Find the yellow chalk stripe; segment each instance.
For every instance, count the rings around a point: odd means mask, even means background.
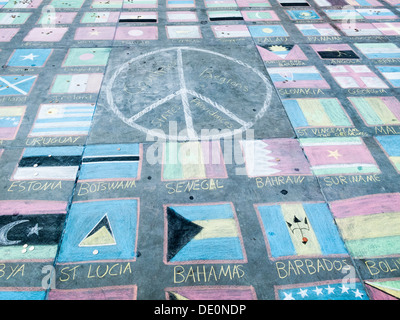
[[[179,155],[179,160],[182,166],[182,170],[184,179],[189,179],[193,178],[202,179],[206,178],[205,168],[202,157],[202,150],[201,143],[197,142],[188,142],[180,144]]]
[[[7,117],[20,116],[23,114],[24,110],[24,108],[20,107],[0,107],[0,117]]]
[[[400,235],[400,212],[392,212],[388,213],[383,213],[360,216],[356,216],[340,219],[336,219],[337,225],[338,225],[342,235],[345,240],[351,240],[382,237]]]
[[[198,234],[194,237],[195,240],[199,240],[211,238],[234,237],[238,236],[236,223],[234,219],[214,219],[210,220],[203,220],[191,221],[204,229]]]
[[[318,100],[310,99],[299,99],[297,101],[307,121],[310,126],[333,126],[332,122],[328,116],[322,104]]]
[[[391,124],[393,125],[400,124],[400,122],[387,106],[383,103],[381,99],[377,98],[364,98],[383,122],[385,124]]]

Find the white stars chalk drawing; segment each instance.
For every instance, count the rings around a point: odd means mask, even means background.
[[[202,138],[221,138],[230,136],[237,133],[241,133],[252,127],[256,121],[264,115],[270,104],[272,93],[272,86],[269,81],[261,72],[244,62],[226,55],[208,50],[196,48],[184,47],[173,47],[146,53],[132,59],[117,67],[107,83],[105,93],[109,107],[115,114],[120,119],[126,124],[146,134],[149,134],[164,139],[174,139],[197,140],[200,134],[195,128],[195,124],[196,120],[193,116],[189,100],[195,98],[209,105],[218,112],[239,126],[239,129],[228,131],[220,131],[218,134],[211,130],[209,135],[201,135]],[[209,54],[211,59],[216,56],[239,66],[243,72],[249,72],[254,76],[265,91],[261,95],[262,101],[260,101],[261,108],[258,111],[251,119],[243,119],[243,116],[239,116],[233,111],[231,106],[224,106],[217,102],[213,99],[187,87],[188,80],[185,78],[186,62],[191,53],[196,53]],[[140,111],[132,115],[126,116],[121,109],[127,106],[123,106],[118,97],[120,95],[119,88],[116,82],[127,69],[134,71],[133,68],[146,59],[164,52],[176,53],[176,71],[179,79],[178,90],[171,90],[172,92],[157,100],[153,103],[143,106]],[[180,98],[183,112],[186,129],[186,136],[183,136],[180,132],[179,136],[172,133],[167,134],[151,128],[148,128],[137,122],[146,114],[168,102]],[[134,77],[130,77],[129,81],[137,81]],[[218,89],[217,91],[209,94],[211,95],[218,95]],[[154,91],[153,95],[157,96],[156,88]],[[245,107],[244,102],[241,108]]]

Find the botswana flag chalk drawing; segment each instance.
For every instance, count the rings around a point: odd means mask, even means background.
[[[83,147],[77,146],[68,146],[66,147],[48,147],[28,148],[24,149],[22,156],[12,176],[11,180],[68,180],[75,181],[80,164],[83,151]]]
[[[164,263],[169,264],[210,263],[222,263],[247,262],[247,258],[244,250],[242,238],[233,205],[230,203],[205,203],[207,204],[187,205],[164,205],[165,224],[164,257]]]
[[[79,181],[98,180],[118,180],[139,179],[140,177],[142,152],[142,146],[138,144],[120,144],[116,145],[89,145],[87,146],[83,155],[81,171],[80,172]]]

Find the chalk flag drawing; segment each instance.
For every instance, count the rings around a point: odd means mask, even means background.
[[[327,205],[328,204],[322,202],[302,203],[287,202],[289,203],[260,204],[256,204],[255,207],[264,236],[268,252],[269,258],[272,259],[289,258],[299,256],[306,257],[333,256],[348,255]]]
[[[303,52],[298,45],[288,45],[284,44],[284,45],[278,44],[280,45],[257,45],[257,48],[260,54],[263,61],[267,61],[296,60],[308,60],[307,56]]]
[[[371,300],[400,300],[400,281],[397,277],[393,279],[378,280],[368,281],[364,281],[366,290],[371,298]]]
[[[345,6],[349,5],[354,6],[384,6],[379,1],[375,0],[315,0],[316,4],[321,7],[341,6]]]
[[[57,9],[67,8],[70,9],[77,9],[81,8],[85,0],[70,0],[66,1],[62,0],[54,0],[49,4],[53,7]],[[20,0],[22,1],[24,0]]]
[[[212,25],[211,28],[216,38],[230,38],[247,37],[251,37],[251,35],[246,25]]]
[[[98,93],[100,89],[102,83],[103,77],[103,73],[92,73],[88,74],[60,74],[55,76],[50,92],[52,94],[69,94],[92,93]]]
[[[23,119],[26,110],[26,106],[14,106],[10,107],[0,107],[0,140],[11,140],[15,139]]]
[[[45,300],[46,295],[46,291],[41,288],[23,288],[19,287],[15,288],[9,287],[0,287],[0,300],[13,300],[17,301],[26,300]]]
[[[31,91],[38,77],[37,75],[4,75],[0,77],[0,96],[16,95],[20,95],[27,96]]]
[[[372,88],[376,89],[383,88],[389,88],[375,73],[371,71],[369,67],[365,65],[328,65],[326,67],[339,86],[343,88]]]
[[[352,127],[353,123],[337,98],[300,98],[298,99],[288,99],[282,101],[285,109],[293,126],[297,129],[302,128],[325,127]]]
[[[30,16],[31,14],[32,13],[15,12],[9,13],[3,12],[5,13],[0,13],[0,25],[7,25],[24,24]]]
[[[62,24],[72,24],[77,14],[77,12],[46,12],[41,15],[41,16],[37,22],[37,24],[39,24],[43,26],[49,25]]]
[[[361,282],[358,280],[351,284],[344,283],[336,281],[329,281],[291,285],[279,286],[274,286],[276,300],[370,300]]]
[[[169,264],[210,263],[246,263],[247,259],[244,248],[240,230],[235,211],[232,203],[204,203],[206,204],[184,205],[164,205],[164,263]]]
[[[1,28],[0,31],[0,42],[8,42],[12,40],[14,36],[18,33],[20,29],[18,28]]]
[[[99,27],[95,26],[97,27],[79,27],[77,28],[74,36],[74,40],[88,40],[95,41],[99,40],[100,41],[113,40],[115,35],[115,30],[117,29],[113,26],[107,27]]]
[[[197,22],[199,21],[196,12],[186,11],[170,11],[166,12],[167,17],[167,21],[172,23],[177,22]]]
[[[372,59],[400,59],[400,48],[394,43],[389,43],[391,42],[387,43],[354,43],[354,44],[367,58]]]
[[[62,64],[63,67],[88,66],[106,66],[108,61],[109,55],[111,51],[111,48],[71,48],[68,52],[66,57]]]
[[[130,198],[124,199],[110,199],[76,202],[72,204],[61,245],[60,252],[58,258],[58,263],[69,263],[81,261],[136,261],[136,255],[139,215],[139,199]]]
[[[194,8],[196,7],[195,2],[194,0],[166,0],[167,8]]]
[[[241,11],[241,12],[245,21],[278,21],[280,20],[276,13],[272,10],[260,11],[245,11]]]
[[[165,288],[166,299],[169,300],[257,300],[256,294],[254,288],[251,286],[197,286],[195,287],[187,287]]]
[[[117,9],[121,8],[123,4],[123,0],[93,0],[91,6],[91,8],[102,8],[106,9],[108,8],[113,9]]]
[[[310,5],[307,1],[303,0],[278,0],[278,3],[283,7],[291,7],[306,6],[310,6]]]
[[[59,201],[23,200],[2,200],[0,203],[0,261],[29,261],[33,262],[44,261],[54,261],[57,251],[59,242],[61,238],[65,220],[67,208],[67,202]]]
[[[249,25],[248,28],[250,33],[252,37],[258,38],[259,37],[288,37],[289,35],[282,25]]]
[[[155,26],[145,26],[141,27],[118,27],[115,34],[115,40],[157,40],[158,38],[158,28]]]
[[[123,7],[124,8],[130,9],[131,8],[157,8],[158,6],[158,0],[124,0]]]
[[[75,104],[42,104],[40,107],[33,126],[29,135],[29,137],[48,136],[70,136],[87,135],[89,132],[95,108],[95,104]]]
[[[396,135],[392,135],[394,136],[376,136],[375,138],[387,156],[398,173],[400,173],[400,136]]]
[[[311,88],[330,89],[329,85],[319,72],[315,66],[309,66],[305,67],[283,67],[267,68],[268,73],[269,73],[274,84],[276,88]]]
[[[47,299],[50,300],[137,300],[137,285],[125,285],[123,286],[116,286],[93,288],[75,289],[71,290],[67,289],[54,289],[50,290]]]
[[[16,49],[11,56],[7,64],[8,66],[15,67],[43,67],[52,53],[54,49]]]
[[[244,7],[248,8],[255,7],[259,8],[260,7],[269,7],[271,6],[268,0],[236,0],[237,5],[240,7]]]
[[[79,176],[79,181],[114,180],[133,180],[140,179],[141,166],[142,160],[142,145],[136,144],[114,144],[110,145],[90,145],[86,146],[82,160],[82,164]]]
[[[321,18],[317,13],[315,10],[286,10],[286,12],[292,20],[320,20]]]
[[[242,140],[240,142],[245,160],[246,170],[249,177],[269,176],[282,175],[312,175],[310,167],[305,157],[297,140],[281,138],[283,139],[253,140]]]
[[[369,126],[392,125],[400,125],[400,102],[393,96],[383,96],[379,97],[348,97],[348,98],[365,123],[365,124]]]
[[[81,22],[82,23],[117,23],[120,13],[118,12],[86,12],[83,16]]]
[[[354,51],[348,44],[311,44],[310,46],[312,47],[314,51],[318,54],[321,59],[360,59],[359,57]]]
[[[162,180],[176,180],[199,179],[208,179],[227,178],[227,173],[219,141],[203,141],[201,142],[190,142],[184,143],[170,142],[163,144],[163,155]]]
[[[330,24],[324,23],[320,23],[322,24],[295,24],[295,25],[304,36],[339,36],[339,34]]]
[[[25,148],[23,151],[22,156],[10,180],[64,180],[75,181],[81,160],[83,151],[83,147],[77,146],[68,146],[66,147],[41,147]]]
[[[307,138],[299,139],[306,155],[311,165],[312,172],[317,176],[332,175],[361,174],[372,174],[380,173],[380,170],[369,150],[363,141],[361,137],[343,137],[339,138],[333,137],[331,138]]]
[[[32,28],[26,36],[23,41],[26,42],[59,42],[63,38],[65,34],[69,29],[68,27],[56,27],[58,28],[51,27],[47,27],[43,28],[39,27],[37,28]]]
[[[173,26],[166,26],[166,30],[168,38],[171,39],[191,39],[202,38],[201,31],[199,26],[175,25]]]
[[[366,258],[392,256],[398,256],[400,251],[400,218],[399,214],[400,202],[400,193],[386,193],[384,194],[376,194],[331,202],[330,207],[343,239],[350,254],[356,258]]]
[[[371,23],[383,34],[389,36],[396,36],[400,35],[400,22],[380,22],[378,23]]]
[[[28,0],[30,1],[24,0],[14,0],[10,1],[6,1],[7,3],[4,7],[4,9],[25,9],[38,8],[41,4],[43,0]]]
[[[398,66],[377,66],[377,68],[381,73],[393,87],[398,88],[400,87],[400,67]]]
[[[208,104],[242,126],[234,131],[237,133],[243,132],[252,127],[255,121],[261,118],[265,113],[269,107],[272,95],[272,87],[268,79],[259,71],[244,62],[219,53],[203,49],[184,47],[172,47],[149,52],[134,58],[120,65],[117,69],[107,81],[105,91],[108,104],[110,108],[115,114],[119,118],[126,124],[146,134],[150,134],[162,138],[166,138],[165,133],[160,133],[138,124],[137,121],[151,111],[171,100],[179,97],[182,103],[187,135],[181,135],[168,134],[168,138],[176,140],[197,140],[198,134],[195,129],[189,102],[189,96],[195,97]],[[226,107],[201,94],[194,90],[190,90],[187,86],[184,73],[184,59],[184,55],[191,52],[202,53],[209,56],[210,59],[218,59],[232,63],[232,67],[240,66],[242,73],[247,72],[252,76],[256,75],[260,85],[264,88],[261,96],[260,107],[253,120],[249,121],[245,121],[241,119]],[[175,91],[147,106],[140,106],[136,114],[130,116],[124,114],[123,109],[127,106],[123,105],[118,105],[116,97],[114,97],[113,88],[121,77],[121,73],[125,72],[136,65],[141,61],[149,57],[153,57],[166,52],[176,52],[176,71],[178,74],[178,83],[179,89]],[[202,134],[202,138],[206,139],[211,137],[216,140],[223,137],[232,136],[232,131],[215,134]]]
[[[354,22],[346,24],[342,23],[337,23],[335,24],[337,28],[338,28],[348,36],[378,36],[382,35],[381,31],[377,29],[374,25],[370,23]]]

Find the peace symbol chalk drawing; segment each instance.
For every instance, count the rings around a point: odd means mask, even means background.
[[[172,47],[146,53],[132,59],[119,66],[106,84],[105,91],[107,101],[110,108],[118,118],[131,127],[150,135],[164,139],[185,140],[197,140],[201,138],[210,139],[219,139],[243,132],[252,127],[266,112],[270,104],[272,93],[272,86],[267,78],[259,71],[242,61],[223,54],[204,49],[185,47]],[[238,93],[236,107],[231,104],[225,106],[215,98],[210,98],[207,94],[201,93],[188,87],[188,81],[185,77],[185,69],[190,68],[185,63],[187,58],[196,53],[210,55],[206,60],[220,59],[239,68],[236,73],[244,73],[256,80],[258,88],[257,95],[261,97],[257,104],[257,113],[247,116],[240,116],[235,112],[246,109],[255,108],[254,103],[250,103],[244,99],[244,92]],[[141,96],[139,91],[131,89],[137,86],[135,82],[139,81],[137,76],[139,67],[143,66],[147,59],[165,52],[172,53],[173,62],[169,64],[172,72],[177,73],[175,88],[169,93],[160,93],[154,88],[150,88],[153,92],[155,102],[141,104]],[[178,134],[164,133],[159,130],[154,130],[138,123],[141,118],[146,115],[150,117],[156,109],[170,101],[180,99],[186,130],[183,136],[181,132]],[[207,135],[202,132],[194,125],[198,119],[193,117],[192,112],[193,105],[190,105],[189,99],[200,101],[237,125],[233,130],[212,131]],[[129,103],[121,103],[121,88],[124,94],[136,105],[129,110],[132,114],[127,114],[126,110],[130,108]],[[210,95],[215,96],[219,94],[218,89]],[[120,82],[123,77],[125,82]],[[193,79],[189,79],[192,84]]]

